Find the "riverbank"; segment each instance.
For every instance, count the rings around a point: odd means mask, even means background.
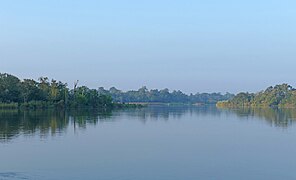
[[[133,108],[142,108],[148,105],[143,104],[133,104],[121,103],[103,104],[99,106],[88,106],[84,105],[80,106],[80,105],[73,106],[64,104],[63,102],[59,102],[55,103],[42,101],[30,101],[32,102],[20,103],[0,103],[0,109],[17,109],[26,110],[33,109],[31,110],[38,109],[100,109],[98,110],[107,109],[114,109]]]

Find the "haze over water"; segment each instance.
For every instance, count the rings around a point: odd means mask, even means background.
[[[261,107],[296,107],[296,91],[291,86],[295,87],[296,47],[296,1],[288,0],[251,0],[245,1],[223,0],[185,0],[151,0],[147,1],[129,0],[61,0],[35,1],[13,0],[0,2],[0,150],[0,180],[30,179],[55,180],[105,179],[104,180],[246,180],[252,179],[285,180],[296,179],[296,149],[295,136],[296,109],[249,109],[218,109],[214,106],[150,106],[140,109],[128,109],[137,105],[119,104],[113,102],[135,103],[148,102],[157,103],[214,104],[220,100],[220,107],[256,106]],[[232,102],[226,102],[232,94],[220,95],[228,92],[236,94],[243,91],[252,93],[242,93]],[[105,112],[90,110],[90,109],[115,109]],[[17,110],[3,110],[2,108],[14,108]],[[140,91],[121,93],[134,89]],[[46,108],[50,110],[33,110]],[[128,108],[121,111],[117,108]],[[260,93],[251,94],[266,89]]]
[[[65,112],[47,111],[0,111],[0,167],[0,179],[56,179],[121,179],[154,180],[177,179],[247,179],[295,179],[296,159],[293,155],[296,149],[295,139],[296,133],[295,129],[296,111],[292,109],[281,110],[273,109],[248,109],[224,110],[211,106],[191,107],[185,106],[150,106],[144,109],[128,110],[120,110],[104,113],[89,110]]]
[[[102,86],[109,88],[113,86],[123,90],[137,89],[145,85],[150,89],[159,89],[166,88],[180,90],[187,93],[206,92],[227,92],[236,93],[242,91],[256,92],[274,84],[288,83],[295,87],[295,80],[293,74],[295,65],[296,29],[295,18],[296,20],[295,1],[287,0],[251,0],[247,1],[219,0],[204,1],[194,0],[181,1],[177,0],[156,0],[142,1],[128,0],[124,1],[114,0],[103,1],[99,0],[88,0],[84,1],[70,0],[53,0],[49,1],[29,0],[0,1],[0,53],[1,71],[13,74],[21,78],[32,78],[36,79],[41,76],[45,76],[67,82],[72,87],[74,81],[80,79],[80,84],[95,88]]]

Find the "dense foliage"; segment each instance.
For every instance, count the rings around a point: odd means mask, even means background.
[[[145,86],[136,91],[133,90],[131,91],[124,92],[113,87],[108,90],[106,90],[102,87],[99,88],[99,93],[107,95],[109,95],[117,102],[123,102],[127,103],[134,102],[160,103],[180,103],[193,104],[197,103],[206,104],[214,104],[218,102],[219,101],[227,100],[235,96],[227,92],[224,96],[220,93],[199,93],[187,95],[180,91],[173,91],[171,92],[167,89],[160,90],[156,89],[148,90]]]
[[[51,81],[46,77],[41,77],[36,81],[32,79],[26,79],[22,80],[12,75],[6,73],[2,74],[0,72],[0,108],[15,108],[19,107],[30,108],[45,108],[49,107],[64,108],[80,108],[84,107],[101,108],[136,106],[126,104],[139,102],[142,103],[180,103],[193,104],[197,103],[206,104],[214,104],[219,101],[227,100],[233,97],[233,95],[228,93],[224,95],[220,93],[200,93],[187,95],[180,91],[175,91],[171,92],[167,89],[159,90],[156,89],[152,90],[148,90],[145,86],[136,91],[131,91],[123,92],[113,87],[108,90],[106,90],[102,87],[98,89],[91,89],[85,86],[78,86],[75,83],[73,89],[69,89],[66,83],[52,79]]]
[[[264,91],[262,91],[258,93],[240,93],[238,94],[233,98],[231,100],[218,102],[217,105],[219,107],[245,107],[249,106],[256,107],[296,107],[296,90],[289,85],[287,84],[283,84],[281,85],[277,85],[273,87],[269,87]]]
[[[27,79],[21,80],[14,76],[9,74],[0,74],[0,107],[5,108],[25,107],[26,108],[44,108],[51,107],[64,108],[68,107],[73,108],[83,107],[104,108],[109,108],[114,106],[114,104],[111,97],[103,94],[99,94],[98,90],[94,89],[90,89],[84,86],[80,87],[74,87],[74,89],[68,89],[67,84],[59,81],[53,80],[50,81],[48,78],[44,77],[39,78],[38,81],[31,79]]]

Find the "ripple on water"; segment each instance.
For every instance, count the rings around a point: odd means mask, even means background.
[[[0,172],[0,180],[24,180],[30,179],[32,178],[27,175],[23,173],[13,172]]]

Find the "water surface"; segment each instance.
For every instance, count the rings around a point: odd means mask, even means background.
[[[290,109],[248,109],[224,110],[211,106],[192,107],[158,106],[152,106],[142,109],[131,109],[103,113],[91,110],[71,111],[66,112],[60,111],[0,111],[0,180],[13,179],[40,179],[51,180],[78,179],[137,180],[190,180],[203,179],[208,180],[225,179],[296,179],[296,159],[294,155],[296,151],[296,110]]]

